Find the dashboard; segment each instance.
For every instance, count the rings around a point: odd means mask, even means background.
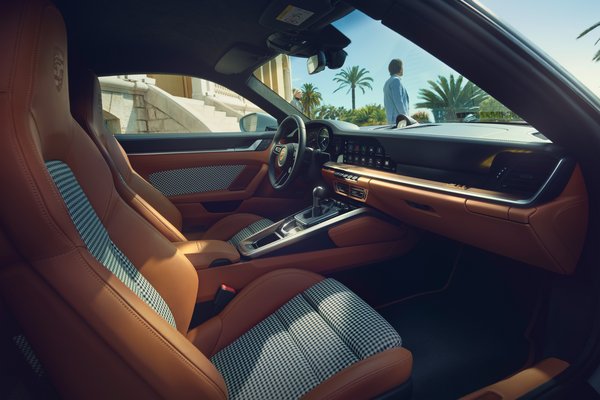
[[[572,173],[575,164],[562,149],[539,135],[532,127],[471,124],[420,125],[416,127],[399,130],[365,130],[340,121],[312,121],[307,126],[307,145],[329,154],[329,162],[324,166],[340,173],[375,177],[394,183],[400,183],[463,196],[523,207],[531,206],[556,196],[560,193]],[[485,135],[488,130],[493,130],[496,138]],[[458,135],[457,128],[468,132]]]
[[[582,249],[587,228],[588,196],[580,169],[563,148],[552,143],[529,126],[492,124],[427,124],[399,129],[365,129],[345,122],[316,120],[307,123],[307,134],[314,150],[324,152],[328,160],[322,165],[321,174],[335,194],[373,208],[403,223],[561,274],[573,273]]]

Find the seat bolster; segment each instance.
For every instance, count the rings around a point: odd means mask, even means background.
[[[182,230],[182,216],[180,212],[174,204],[151,184],[133,170],[131,170],[131,175],[127,183],[131,188],[135,192],[154,208],[158,213],[173,225],[178,230]],[[122,153],[122,157],[126,157],[123,149],[113,136],[109,140],[114,141],[113,145],[119,149],[114,151],[118,151]]]
[[[257,215],[248,213],[241,213],[237,214],[233,214],[223,218],[213,225],[202,235],[202,239],[219,240],[227,241],[243,229],[255,222],[256,222],[264,218]],[[188,241],[192,239],[192,237],[188,237]]]
[[[410,377],[412,369],[412,354],[407,349],[399,347],[386,350],[353,364],[339,372],[317,386],[302,397],[304,400],[323,399],[331,400],[338,399],[370,399],[387,392],[407,382]]]
[[[322,276],[311,272],[294,269],[283,269],[263,275],[242,290],[221,313],[199,326],[191,330],[188,334],[188,338],[203,354],[209,358],[228,345],[270,315],[295,296],[324,279]]]
[[[105,126],[101,101],[101,88],[97,77],[78,60],[72,69],[70,90],[71,102],[71,110],[74,117],[92,140],[110,167],[115,185],[120,194],[128,203],[171,241],[181,241],[185,239],[181,233],[182,219],[181,215],[177,208],[163,195],[134,171],[124,150],[115,137]]]
[[[148,221],[171,242],[179,242],[187,240],[177,227],[164,217],[140,196],[136,195],[128,186],[121,182],[121,184],[116,185],[119,192],[134,209]]]

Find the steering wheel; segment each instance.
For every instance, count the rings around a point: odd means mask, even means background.
[[[274,189],[279,190],[285,189],[297,176],[300,170],[304,153],[306,146],[306,129],[303,120],[297,115],[290,115],[283,120],[273,138],[273,144],[269,160],[268,173],[270,182]],[[292,143],[288,142],[288,137],[292,136],[297,131],[297,143]]]

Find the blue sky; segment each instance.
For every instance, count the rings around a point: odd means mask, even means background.
[[[600,1],[590,0],[552,1],[544,0],[480,0],[483,5],[547,53],[561,64],[571,73],[585,84],[595,93],[600,96],[600,63],[591,62],[597,48],[593,44],[600,36],[600,28],[583,38],[575,40],[579,33],[596,22],[600,21]],[[369,70],[373,79],[373,91],[369,90],[364,94],[357,90],[357,107],[372,103],[383,104],[382,86],[389,76],[387,65],[392,58],[401,58],[404,62],[404,72],[403,83],[409,94],[411,101],[411,113],[418,100],[418,92],[420,88],[428,87],[427,81],[431,79],[435,80],[438,75],[448,75],[455,72],[437,59],[391,30],[359,12],[354,12],[335,24],[352,42],[346,49],[348,56],[343,68],[358,65]],[[306,71],[306,60],[301,58],[292,58],[292,85],[297,88],[307,81],[316,84],[323,97],[323,104],[332,104],[351,108],[351,98],[344,88],[333,94],[338,85],[332,80],[339,70],[326,70],[315,75],[308,75]]]

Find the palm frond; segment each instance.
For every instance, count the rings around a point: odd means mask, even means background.
[[[600,22],[593,24],[592,26],[586,29],[581,33],[579,35],[577,38],[578,39],[584,36],[593,30],[600,26]]]
[[[466,109],[470,110],[478,107],[481,102],[489,97],[484,91],[477,86],[460,75],[456,77],[452,73],[449,77],[439,76],[436,81],[428,81],[429,89],[421,88],[418,93],[419,102],[415,105],[418,108],[427,108],[431,109],[440,108],[453,115],[457,110]]]

